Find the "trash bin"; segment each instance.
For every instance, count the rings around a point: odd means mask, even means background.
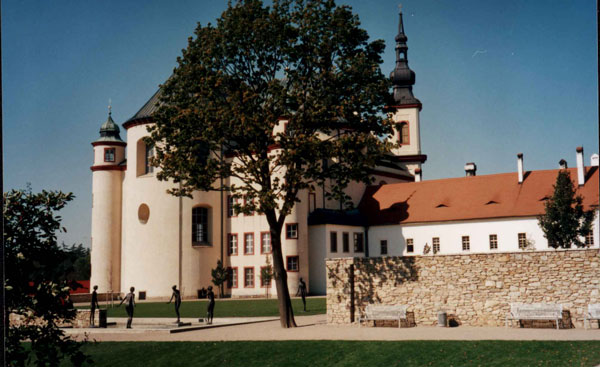
[[[107,310],[105,309],[99,309],[99,327],[102,328],[106,328],[107,326]]]
[[[438,322],[437,326],[442,327],[446,327],[447,325],[447,313],[444,311],[438,311],[437,318],[438,318]]]

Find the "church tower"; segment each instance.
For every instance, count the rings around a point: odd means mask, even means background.
[[[91,271],[91,285],[98,285],[100,292],[120,292],[121,262],[121,233],[122,189],[125,167],[125,151],[126,143],[121,139],[119,126],[113,121],[109,106],[109,114],[107,120],[100,128],[100,138],[92,143],[94,154],[94,162],[91,168],[93,177],[92,190]]]
[[[395,67],[390,76],[393,86],[393,97],[391,105],[387,109],[388,115],[394,120],[395,126],[393,139],[399,146],[392,150],[396,160],[414,177],[417,171],[420,180],[421,164],[425,162],[428,156],[421,154],[420,137],[420,126],[419,114],[423,104],[413,95],[412,88],[415,83],[415,73],[408,67],[407,53],[408,49],[407,44],[407,39],[404,30],[402,11],[400,9],[399,18],[398,34],[395,38],[396,44],[396,62]]]

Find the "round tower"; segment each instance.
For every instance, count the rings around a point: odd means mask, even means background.
[[[92,218],[91,241],[91,285],[98,285],[100,292],[120,292],[121,258],[121,222],[122,200],[122,186],[126,167],[125,154],[126,143],[121,139],[119,126],[113,121],[109,107],[108,119],[102,125],[100,129],[100,138],[92,143],[94,151],[94,161],[91,167],[93,179],[92,186]]]

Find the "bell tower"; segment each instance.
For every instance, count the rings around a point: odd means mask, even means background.
[[[412,88],[415,83],[415,73],[408,67],[408,55],[407,36],[405,35],[402,12],[400,7],[399,18],[398,33],[395,38],[396,44],[396,60],[395,67],[390,76],[393,86],[393,96],[391,105],[387,107],[388,116],[394,121],[395,125],[394,134],[392,138],[394,142],[398,144],[398,147],[392,150],[392,154],[396,156],[395,160],[403,166],[408,172],[414,176],[416,168],[421,169],[421,165],[425,162],[428,156],[421,154],[420,135],[420,126],[419,113],[422,108],[422,104],[413,94]]]
[[[91,285],[98,285],[100,292],[120,292],[121,258],[121,223],[122,201],[122,186],[124,177],[125,163],[125,152],[126,144],[120,137],[120,129],[111,116],[110,106],[107,120],[100,126],[100,138],[92,143],[94,154],[94,161],[91,167],[93,179],[92,186],[91,273]]]

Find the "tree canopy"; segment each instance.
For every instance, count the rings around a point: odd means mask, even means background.
[[[550,246],[554,248],[569,248],[573,245],[580,247],[585,247],[585,242],[581,240],[590,232],[595,215],[593,210],[584,211],[582,203],[583,199],[580,195],[576,195],[575,189],[572,181],[569,172],[565,170],[560,170],[555,184],[553,196],[545,202],[545,214],[539,217],[539,224]]]
[[[390,83],[379,68],[385,43],[381,40],[372,41],[348,6],[337,6],[333,0],[274,0],[270,7],[257,0],[240,0],[230,4],[214,25],[198,25],[170,78],[161,87],[160,107],[154,116],[155,124],[149,126],[152,141],[157,147],[155,163],[162,169],[156,175],[161,180],[172,180],[180,185],[169,192],[190,197],[195,190],[224,190],[245,201],[235,204],[235,210],[244,213],[255,211],[266,216],[272,234],[274,276],[278,292],[283,327],[294,326],[281,251],[281,228],[298,200],[298,192],[328,183],[328,197],[351,205],[344,190],[351,181],[370,183],[369,171],[392,146],[384,138],[392,132],[392,125],[381,112],[389,99]]]
[[[58,366],[63,358],[69,358],[72,364],[79,366],[91,360],[79,350],[80,344],[69,338],[57,327],[57,322],[66,319],[72,319],[77,311],[68,303],[69,289],[65,275],[62,271],[71,267],[60,267],[64,260],[65,250],[58,246],[56,235],[59,231],[67,231],[60,225],[61,217],[55,214],[74,198],[73,193],[63,193],[59,191],[44,191],[35,194],[28,190],[13,190],[4,194],[4,239],[6,279],[4,286],[6,296],[5,303],[7,317],[4,320],[4,327],[7,331],[6,354],[8,365],[20,366],[33,361],[39,366]],[[24,323],[10,325],[8,315],[24,318]],[[32,342],[30,351],[24,348],[22,341],[28,339]]]

